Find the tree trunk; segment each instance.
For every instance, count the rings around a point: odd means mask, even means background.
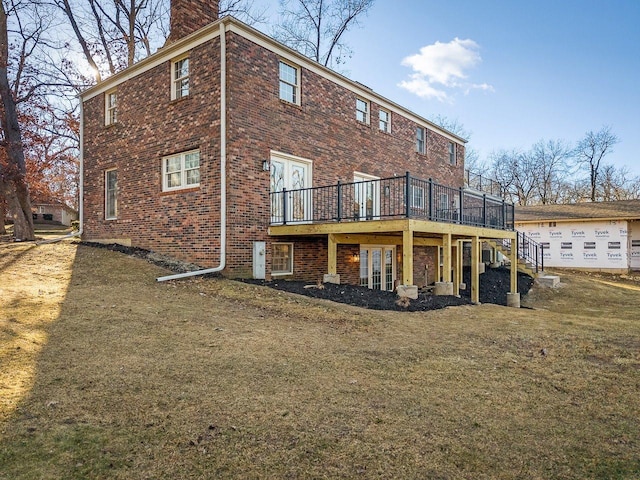
[[[7,211],[5,202],[4,202],[3,198],[0,197],[0,235],[3,235],[7,233],[6,231],[5,220]],[[2,192],[0,188],[0,195],[2,195]]]
[[[16,107],[8,79],[8,55],[9,47],[8,40],[7,19],[4,4],[0,1],[0,98],[2,102],[1,123],[4,136],[4,147],[6,154],[6,165],[2,166],[0,185],[3,194],[14,221],[14,235],[17,240],[35,240],[29,191],[26,179],[26,166],[20,128],[18,120]]]

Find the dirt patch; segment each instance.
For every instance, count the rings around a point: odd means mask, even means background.
[[[80,242],[81,244],[95,248],[99,248],[122,253],[134,257],[143,259],[157,266],[164,268],[176,273],[184,273],[198,270],[204,268],[194,264],[177,260],[171,257],[138,247],[125,246],[120,244],[106,244],[94,242]]]

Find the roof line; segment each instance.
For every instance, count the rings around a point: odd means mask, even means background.
[[[226,31],[236,33],[257,44],[302,66],[307,69],[340,85],[365,98],[373,99],[382,106],[412,119],[415,123],[427,125],[455,142],[466,144],[467,140],[425,118],[370,89],[361,83],[350,79],[339,73],[307,57],[232,16],[226,16],[168,45],[163,46],[158,51],[135,64],[105,79],[94,86],[90,87],[80,94],[82,101],[88,100],[115,87],[119,84],[178,56],[187,52],[193,48],[220,35],[219,24],[224,22]]]

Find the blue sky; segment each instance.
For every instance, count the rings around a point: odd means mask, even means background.
[[[606,124],[621,140],[606,161],[629,169],[634,177],[640,174],[640,0],[538,0],[534,2],[513,0],[378,0],[361,26],[349,32],[345,38],[355,53],[345,66],[347,76],[365,84],[379,93],[427,118],[439,115],[458,120],[471,134],[469,145],[485,157],[493,150],[518,148],[527,149],[538,140],[561,139],[575,143],[589,130],[598,130]]]

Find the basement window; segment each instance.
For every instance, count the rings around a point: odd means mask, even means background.
[[[272,243],[272,275],[288,275],[293,273],[293,243]]]

